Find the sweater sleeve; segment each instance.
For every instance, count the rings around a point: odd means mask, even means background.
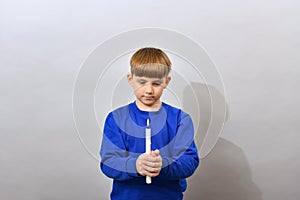
[[[189,115],[181,111],[180,119],[178,125],[177,132],[175,136],[168,146],[168,149],[164,149],[162,157],[163,161],[163,167],[161,171],[159,176],[164,179],[176,180],[186,178],[192,175],[198,166],[200,161],[198,155],[197,149],[194,140],[194,130],[192,121]]]
[[[100,167],[103,173],[107,176],[115,180],[122,181],[132,179],[140,176],[136,170],[136,163],[137,155],[132,154],[126,150],[123,137],[120,129],[116,123],[111,112],[107,117],[105,123],[103,133],[102,143],[100,151],[101,160]]]

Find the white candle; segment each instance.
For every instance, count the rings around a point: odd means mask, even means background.
[[[150,154],[151,150],[151,131],[149,123],[149,119],[147,119],[146,135],[146,153],[149,154]],[[146,182],[147,184],[151,184],[152,180],[151,182],[151,177],[147,176],[146,177]]]

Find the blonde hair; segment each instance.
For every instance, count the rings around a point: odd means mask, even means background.
[[[140,48],[137,52],[135,52],[131,58],[130,62],[131,70],[131,74],[138,76],[143,76],[151,78],[162,78],[168,76],[169,73],[171,69],[171,62],[167,55],[160,49],[150,47]]]

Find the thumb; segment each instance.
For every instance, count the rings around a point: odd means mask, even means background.
[[[158,156],[160,151],[157,149],[156,150],[151,152],[152,155],[157,156]]]

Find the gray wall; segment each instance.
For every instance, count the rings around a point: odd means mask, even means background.
[[[229,115],[220,139],[211,153],[203,159],[200,168],[189,180],[189,188],[186,194],[186,200],[207,199],[238,200],[242,199],[261,200],[299,199],[298,178],[300,174],[299,149],[300,112],[298,104],[300,96],[297,90],[300,80],[299,56],[300,44],[300,26],[299,1],[257,1],[196,1],[176,2],[167,0],[163,1],[111,1],[107,2],[93,1],[14,1],[2,0],[0,4],[0,54],[1,58],[0,89],[1,93],[0,104],[1,119],[0,130],[0,199],[12,200],[19,199],[108,199],[111,181],[100,173],[97,162],[84,147],[77,134],[73,120],[72,105],[72,97],[73,85],[80,67],[91,51],[107,39],[121,32],[143,27],[159,27],[177,31],[191,38],[203,46],[217,65],[224,79]],[[98,143],[99,135],[95,135],[94,145]]]

